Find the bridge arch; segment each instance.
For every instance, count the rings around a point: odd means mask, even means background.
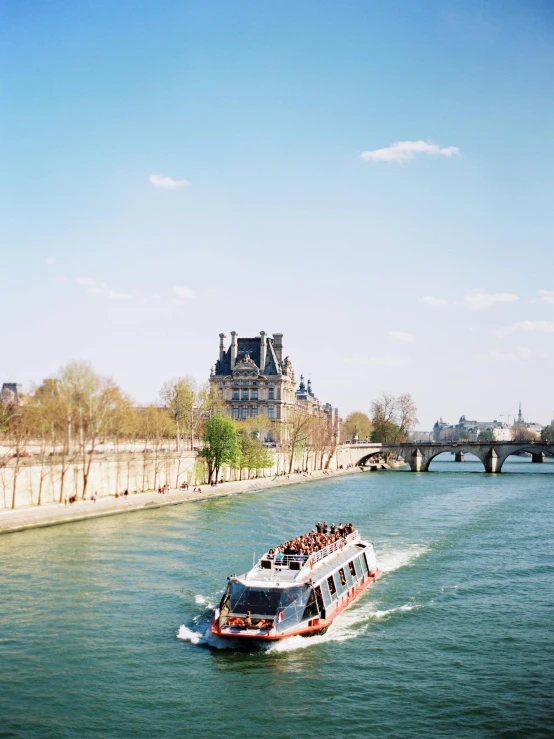
[[[538,461],[536,458],[542,455],[545,457],[548,456],[554,457],[554,445],[549,445],[541,444],[539,448],[536,448],[534,444],[528,441],[529,442],[521,442],[521,444],[510,449],[508,453],[503,455],[499,459],[499,470],[500,472],[505,462],[510,456],[515,455],[519,452],[525,452],[531,454],[532,458],[532,461]]]
[[[483,456],[485,455],[478,454],[475,449],[469,448],[469,443],[466,445],[460,441],[455,448],[446,450],[440,450],[428,458],[425,471],[430,471],[430,466],[433,461],[442,454],[456,454],[460,453],[467,456],[469,454],[476,458],[477,461],[481,463],[483,467],[483,471],[487,471],[487,464]]]

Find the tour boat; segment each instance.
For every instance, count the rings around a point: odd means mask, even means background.
[[[361,539],[357,529],[309,555],[276,553],[272,550],[262,556],[250,571],[240,576],[231,575],[228,579],[228,584],[211,624],[212,634],[222,637],[256,640],[277,640],[296,635],[309,636],[324,633],[337,615],[352,603],[379,575],[373,543]]]

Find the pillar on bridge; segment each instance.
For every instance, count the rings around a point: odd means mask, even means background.
[[[460,451],[455,453],[455,462],[465,462],[465,456],[463,451]]]
[[[501,471],[499,459],[496,451],[493,447],[485,458],[484,462],[485,466],[485,471],[488,473],[498,473]]]
[[[418,447],[408,461],[410,466],[411,471],[419,472],[423,470],[424,464],[424,458],[421,451]]]
[[[535,454],[534,452],[532,455],[532,462],[535,463],[545,463],[546,461],[546,455],[544,452],[540,452]]]

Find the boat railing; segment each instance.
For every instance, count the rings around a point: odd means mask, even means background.
[[[343,549],[345,545],[354,541],[360,536],[355,529],[352,533],[328,544],[327,546],[316,552],[308,555],[300,554],[287,555],[280,553],[270,556],[266,553],[258,562],[258,567],[262,569],[279,569],[302,570],[308,567],[311,569],[315,564],[334,553]]]

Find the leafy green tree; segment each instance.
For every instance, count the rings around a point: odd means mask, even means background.
[[[409,431],[418,423],[416,406],[412,399],[411,395],[407,393],[396,396],[384,392],[381,397],[372,403],[372,420],[374,431],[372,435],[372,441],[387,443],[403,442],[407,441]]]
[[[240,457],[240,441],[233,421],[217,414],[205,420],[202,440],[204,445],[199,455],[205,459],[208,469],[208,483],[211,483],[212,479],[218,479],[220,469],[223,464],[236,465]]]
[[[494,435],[492,431],[490,430],[484,430],[479,433],[477,441],[482,442],[493,442],[494,440]]]
[[[399,428],[397,424],[389,421],[385,424],[380,423],[377,427],[373,428],[370,437],[370,441],[374,443],[391,443],[404,441],[406,440],[399,437]]]
[[[370,438],[372,430],[372,424],[368,415],[360,411],[356,411],[349,414],[345,420],[343,426],[343,435],[345,439],[352,440],[356,434],[360,440],[366,440]]]
[[[545,428],[542,432],[541,437],[543,441],[554,441],[554,423]]]
[[[240,445],[240,457],[236,465],[240,470],[247,469],[249,478],[251,470],[258,470],[270,468],[275,463],[272,455],[259,437],[248,433],[239,433]]]

